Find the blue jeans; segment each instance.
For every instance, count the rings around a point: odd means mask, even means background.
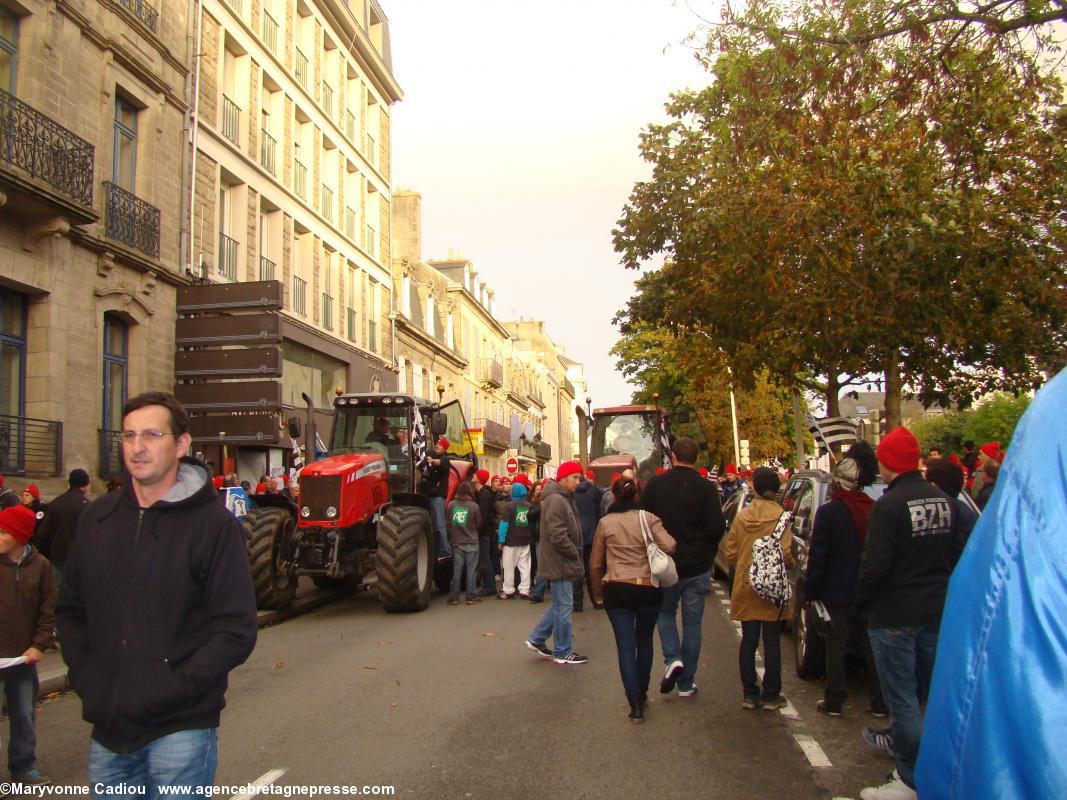
[[[677,681],[678,689],[687,691],[693,688],[702,642],[702,620],[710,582],[710,573],[706,572],[699,575],[683,579],[673,586],[663,589],[663,602],[657,623],[665,665],[675,660],[682,660],[683,670]],[[682,636],[680,641],[675,612],[681,602]]]
[[[553,655],[558,658],[564,657],[572,652],[572,627],[571,616],[573,605],[573,586],[570,580],[553,580],[549,582],[552,596],[552,603],[528,637],[532,643],[543,645],[551,635],[553,642]]]
[[[466,593],[468,598],[475,597],[477,593],[476,582],[476,573],[479,557],[479,550],[478,545],[460,545],[452,549],[453,569],[449,595],[450,600],[458,599],[463,571],[466,571]]]
[[[38,677],[35,665],[23,664],[0,671],[0,690],[6,697],[10,736],[8,747],[8,767],[12,777],[16,777],[35,768],[36,761],[35,706],[38,693]]]
[[[914,790],[914,770],[919,748],[923,723],[921,707],[925,702],[930,685],[935,658],[939,631],[938,624],[897,628],[867,628],[882,689],[891,717],[894,758],[901,780]]]
[[[633,608],[609,608],[606,612],[614,632],[617,648],[619,668],[625,692],[629,699],[637,699],[647,692],[653,660],[653,635],[659,613],[659,607],[652,606]]]
[[[764,654],[764,675],[762,689],[762,700],[768,702],[777,699],[781,692],[781,649],[780,640],[781,622],[752,620],[741,622],[742,632],[742,640],[739,649],[739,668],[743,689],[743,693],[746,698],[760,698],[760,688],[757,682],[758,677],[755,666],[755,657],[762,631]]]
[[[437,556],[448,556],[452,553],[447,534],[446,511],[446,501],[444,497],[430,497],[431,518],[435,533]]]
[[[121,754],[112,752],[95,741],[91,743],[89,763],[89,785],[107,787],[129,786],[145,788],[144,800],[154,800],[161,797],[160,786],[183,786],[189,791],[165,796],[174,797],[197,798],[196,787],[208,787],[213,786],[217,764],[217,728],[182,730],[162,737],[130,753]],[[93,798],[105,798],[109,796],[93,789]]]

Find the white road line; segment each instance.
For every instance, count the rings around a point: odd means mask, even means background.
[[[798,721],[801,717],[791,702],[787,700],[786,705],[779,709],[781,715],[791,720]]]
[[[729,606],[731,601],[727,598],[723,597],[724,598],[720,598],[720,603],[721,603],[725,606]]]
[[[793,733],[794,738],[804,753],[811,766],[815,768],[827,768],[832,767],[832,764],[820,746],[811,736],[805,734]]]
[[[280,778],[286,773],[287,769],[275,769],[268,772],[248,784],[253,790],[247,793],[241,792],[232,796],[229,800],[241,800],[260,793],[256,791],[272,784]]]

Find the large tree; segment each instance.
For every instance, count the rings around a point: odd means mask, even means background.
[[[1065,208],[1067,116],[1061,105],[1062,87],[1022,53],[966,37],[939,46],[936,61],[913,35],[886,36],[859,47],[826,43],[829,32],[864,23],[881,7],[866,0],[829,0],[784,14],[772,5],[754,1],[743,14],[746,24],[716,28],[703,55],[712,77],[708,88],[675,94],[667,106],[673,122],[651,126],[641,138],[642,155],[654,166],[652,178],[636,185],[613,236],[628,268],[663,253],[670,264],[645,283],[627,310],[632,321],[648,320],[677,332],[702,331],[724,349],[736,374],[765,370],[779,377],[821,376],[829,383],[828,404],[833,414],[838,376],[884,372],[889,424],[897,424],[902,385],[912,386],[926,402],[966,401],[983,390],[1025,388],[1062,364],[1067,343],[1064,263],[1067,240]],[[805,36],[781,35],[785,28]]]

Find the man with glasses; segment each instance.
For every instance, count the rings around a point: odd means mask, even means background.
[[[186,786],[190,797],[213,784],[217,760],[217,733],[229,672],[248,658],[256,641],[256,610],[242,529],[219,501],[207,466],[190,456],[189,416],[172,394],[152,391],[131,399],[124,407],[121,437],[127,474],[122,488],[97,499],[82,513],[55,616],[71,684],[83,701],[83,717],[93,725],[88,782],[101,797],[114,787],[135,788],[154,798],[163,786]]]

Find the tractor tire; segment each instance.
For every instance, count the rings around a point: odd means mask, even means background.
[[[377,538],[377,590],[386,612],[415,612],[424,610],[428,606],[433,586],[434,560],[434,541],[428,512],[420,507],[388,507],[378,525]]]
[[[802,594],[798,591],[798,595],[795,599],[793,622],[794,664],[797,676],[804,680],[813,680],[822,677],[825,671],[825,643],[818,631],[819,622],[814,609],[805,607]]]
[[[247,537],[249,561],[256,598],[257,608],[270,610],[287,608],[293,602],[299,578],[292,574],[292,564],[287,572],[279,567],[280,554],[284,551],[293,534],[295,522],[291,514],[281,508],[262,508],[250,511],[241,521]]]

